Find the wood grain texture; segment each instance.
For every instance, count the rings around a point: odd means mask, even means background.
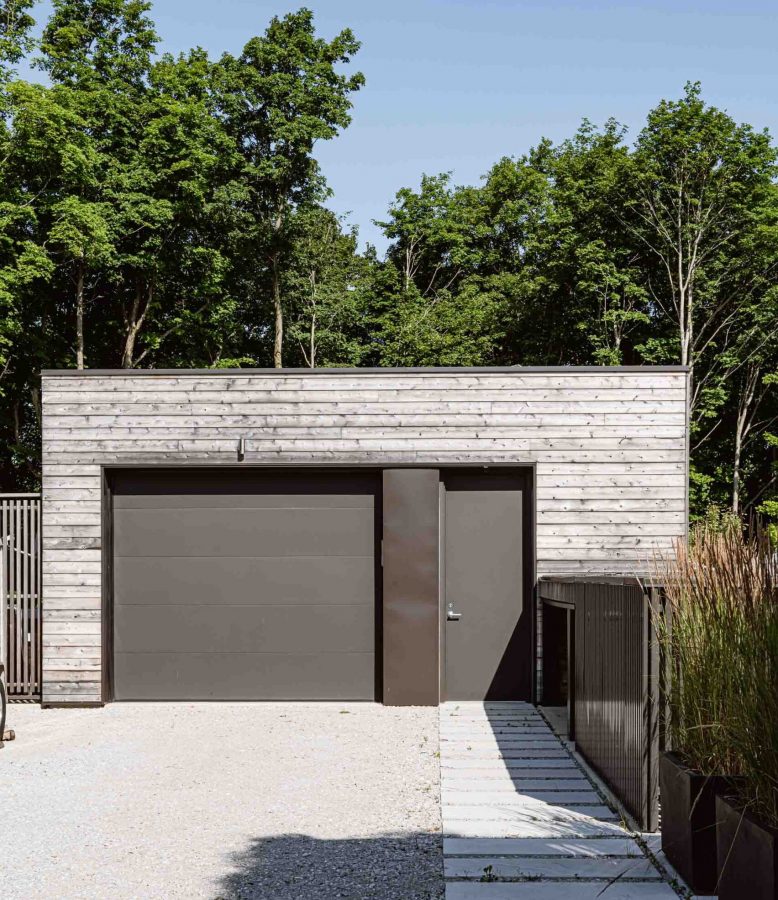
[[[648,369],[643,370],[439,371],[412,372],[268,373],[72,375],[43,374],[43,569],[44,603],[43,656],[44,702],[92,702],[101,700],[102,467],[116,465],[237,465],[237,438],[246,438],[245,465],[417,464],[421,465],[531,463],[536,465],[537,574],[628,573],[645,571],[654,552],[685,532],[687,515],[687,376],[685,372]]]

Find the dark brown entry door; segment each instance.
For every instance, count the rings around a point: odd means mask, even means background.
[[[376,699],[375,654],[376,637],[375,548],[377,476],[369,473],[198,469],[119,472],[113,478],[113,694],[119,700],[286,699]]]
[[[523,601],[522,502],[521,484],[508,476],[453,474],[445,477],[442,497],[444,586],[443,603],[445,668],[444,675],[444,695],[448,700],[526,699],[526,642],[521,639],[520,621]]]

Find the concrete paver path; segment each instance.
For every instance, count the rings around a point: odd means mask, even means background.
[[[525,703],[459,703],[444,704],[440,713],[441,784],[446,900],[586,900],[599,897],[603,900],[677,900],[677,895],[623,826],[575,760],[534,707]]]

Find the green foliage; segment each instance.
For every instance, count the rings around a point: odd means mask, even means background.
[[[599,130],[586,120],[574,137],[556,147],[546,140],[521,158],[499,160],[479,188],[454,188],[447,176],[423,177],[419,191],[401,190],[383,227],[392,243],[387,257],[397,276],[377,278],[376,309],[391,310],[382,340],[383,357],[396,364],[450,360],[446,339],[448,322],[462,330],[460,359],[488,364],[688,364],[692,373],[692,461],[689,485],[693,519],[701,517],[710,502],[730,506],[736,511],[772,513],[778,469],[774,434],[778,420],[774,375],[778,361],[778,229],[775,150],[767,134],[737,123],[724,112],[705,104],[698,84],[688,84],[681,100],[661,102],[651,113],[633,148],[628,146],[624,129],[612,120]],[[438,306],[457,315],[440,325],[433,312]],[[435,286],[446,284],[445,297],[437,298]]]
[[[494,345],[499,336],[494,324],[495,304],[485,294],[462,292],[455,296],[442,291],[437,293],[433,299],[427,299],[412,291],[396,297],[396,303],[382,319],[379,339],[381,346],[381,363],[390,366],[464,366],[481,365],[494,356]]]
[[[5,0],[0,11],[0,72],[3,82],[10,73],[10,67],[24,57],[31,49],[33,45],[30,33],[35,23],[29,11],[35,4],[35,0]]]
[[[366,270],[365,261],[357,254],[357,229],[347,229],[335,214],[318,206],[306,206],[298,209],[289,225],[292,240],[287,262],[283,288],[288,312],[290,353],[296,364],[309,367],[360,365],[366,352],[366,335],[361,327],[364,311],[365,294],[360,290]]]
[[[250,39],[238,58],[225,53],[213,69],[213,94],[216,111],[233,143],[231,182],[223,195],[229,198],[230,236],[235,263],[244,260],[240,289],[248,296],[263,297],[254,310],[262,316],[266,293],[270,294],[274,319],[273,364],[282,366],[285,308],[283,291],[284,272],[294,244],[293,223],[295,210],[322,201],[327,192],[312,152],[316,141],[330,139],[350,123],[351,95],[365,83],[362,74],[343,75],[336,66],[348,63],[360,46],[348,28],[329,42],[315,36],[312,13],[305,8],[279,19],[274,17],[264,35]]]
[[[418,186],[398,189],[381,224],[390,246],[382,260],[371,247],[360,253],[357,230],[325,208],[329,192],[315,157],[316,142],[332,139],[350,124],[353,98],[365,79],[350,67],[360,44],[348,28],[325,40],[306,9],[273,18],[261,34],[248,37],[241,52],[212,59],[200,48],[176,56],[158,54],[156,29],[146,0],[58,0],[35,45],[30,0],[13,0],[0,12],[0,448],[3,487],[33,487],[38,479],[39,369],[51,366],[341,366],[649,364],[686,362],[694,372],[690,497],[695,520],[710,504],[778,518],[778,196],[775,151],[769,137],[704,102],[699,85],[689,84],[679,99],[658,103],[632,146],[619,122],[587,122],[558,146],[544,139],[520,157],[498,159],[477,186],[458,186],[447,173],[423,175]],[[13,69],[25,57],[46,73],[46,85],[19,80]]]

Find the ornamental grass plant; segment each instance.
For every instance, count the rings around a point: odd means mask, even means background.
[[[702,522],[693,528],[688,542],[679,540],[674,556],[661,561],[658,574],[665,591],[665,615],[657,620],[657,629],[666,660],[667,730],[672,750],[691,768],[703,774],[744,776],[740,800],[765,823],[778,828],[778,548],[769,531],[758,524],[746,530],[741,521],[733,516]]]

